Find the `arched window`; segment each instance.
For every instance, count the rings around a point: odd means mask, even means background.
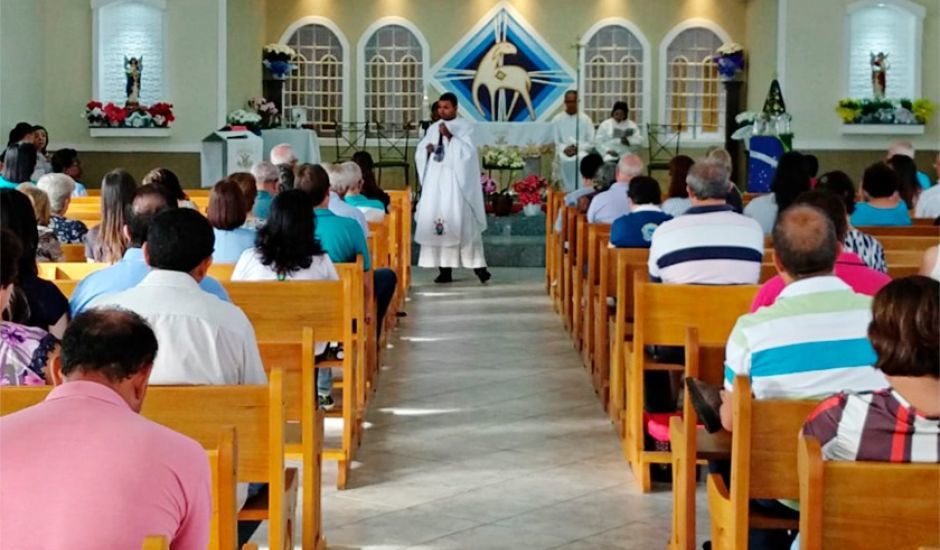
[[[862,0],[847,6],[848,54],[848,96],[855,98],[871,98],[873,94],[871,55],[881,53],[887,54],[888,71],[886,77],[885,97],[893,99],[907,98],[914,99],[920,96],[922,32],[925,10],[923,6],[904,0]]]
[[[343,123],[345,119],[346,95],[345,83],[347,79],[348,65],[347,55],[348,43],[337,27],[328,20],[320,18],[309,18],[296,23],[281,40],[293,48],[302,57],[297,63],[297,68],[284,83],[282,103],[285,114],[293,120],[297,109],[303,110],[306,120],[314,125],[317,131],[331,133],[335,123]]]
[[[397,18],[386,18],[375,23],[364,34],[359,44],[361,93],[359,102],[362,121],[381,124],[384,137],[399,137],[403,135],[406,124],[416,124],[424,115],[424,98],[427,51],[427,45],[419,31],[407,21]]]
[[[716,64],[711,60],[717,49],[728,39],[721,30],[694,23],[685,23],[673,30],[662,43],[664,47],[662,72],[664,76],[662,111],[662,122],[695,138],[719,138],[723,129],[725,113],[725,96]]]
[[[630,109],[629,118],[642,125],[648,121],[649,89],[649,44],[636,27],[624,20],[605,20],[598,23],[593,30],[586,33],[587,39],[583,55],[583,80],[582,84],[583,108],[596,124],[609,117],[612,106],[617,101],[626,101]]]

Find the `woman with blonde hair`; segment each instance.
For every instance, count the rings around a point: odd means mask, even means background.
[[[85,239],[85,254],[87,259],[92,262],[114,263],[121,260],[127,247],[127,240],[123,231],[125,220],[124,214],[126,206],[130,204],[137,186],[136,182],[131,174],[120,168],[111,171],[103,178],[101,188],[101,223],[90,230]]]
[[[60,244],[49,225],[51,216],[51,210],[47,194],[32,183],[22,183],[16,189],[25,194],[30,200],[35,215],[39,240],[37,249],[36,260],[40,262],[61,262],[65,259]]]

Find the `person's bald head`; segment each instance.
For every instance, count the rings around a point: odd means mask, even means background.
[[[125,207],[125,224],[124,229],[130,248],[141,248],[146,241],[148,230],[154,218],[159,214],[171,208],[177,208],[177,201],[168,195],[161,186],[144,186],[136,189],[132,201]]]
[[[642,159],[638,155],[630,153],[623,156],[618,163],[616,171],[616,180],[619,182],[629,182],[634,178],[642,174],[645,170]]]
[[[783,211],[778,217],[772,234],[776,267],[784,277],[793,280],[815,276],[832,274],[839,250],[835,227],[827,214],[817,207],[806,204],[797,204]]]

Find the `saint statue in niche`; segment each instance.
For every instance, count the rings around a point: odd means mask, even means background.
[[[870,51],[871,78],[872,82],[873,94],[875,99],[884,99],[886,90],[886,73],[890,67],[888,61],[888,54],[884,52],[880,52],[876,54]]]
[[[142,55],[139,59],[134,57],[128,58],[125,56],[124,61],[124,65],[126,76],[126,91],[127,97],[126,106],[137,106],[139,103],[141,77],[142,67]]]

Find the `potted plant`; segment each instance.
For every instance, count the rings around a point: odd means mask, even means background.
[[[733,42],[724,44],[718,49],[712,59],[716,63],[721,79],[727,81],[734,80],[738,74],[744,69],[744,52],[743,47],[739,44]]]
[[[536,216],[542,211],[542,192],[547,186],[545,179],[535,175],[530,175],[512,185],[513,189],[518,196],[525,216]]]
[[[272,43],[263,47],[262,57],[264,66],[270,73],[273,78],[277,80],[285,80],[288,76],[296,67],[293,63],[299,56],[295,50],[289,46],[282,44]]]

